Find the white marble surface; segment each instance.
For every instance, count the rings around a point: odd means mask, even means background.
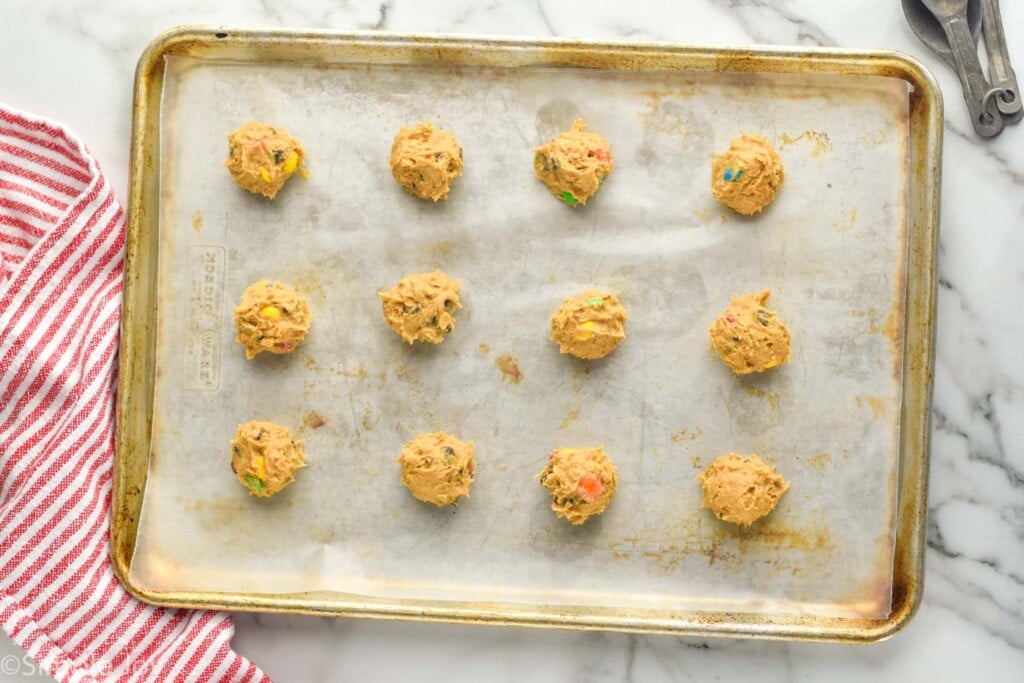
[[[190,23],[491,34],[743,44],[796,44],[898,49],[917,56],[935,73],[947,98],[938,336],[926,587],[922,609],[905,631],[886,643],[862,647],[688,639],[291,617],[239,615],[235,646],[278,680],[311,683],[339,680],[538,681],[798,680],[899,681],[1024,681],[1024,325],[1024,124],[1013,126],[991,142],[973,136],[953,72],[919,44],[903,20],[899,0],[769,0],[553,1],[278,0],[213,2],[184,0],[62,2],[58,0],[6,0],[0,9],[0,98],[14,106],[62,121],[84,138],[125,200],[133,70],[141,50],[154,35],[171,26]],[[1024,2],[1002,2],[1011,53],[1024,77]],[[42,679],[27,663],[3,680]],[[0,658],[21,653],[0,635]]]

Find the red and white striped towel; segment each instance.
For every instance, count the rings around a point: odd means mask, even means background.
[[[229,648],[234,629],[231,618],[220,613],[162,609],[136,602],[117,582],[108,558],[117,349],[125,236],[123,211],[95,161],[80,140],[58,125],[0,106],[0,626],[47,672],[60,681],[268,681],[259,669]]]

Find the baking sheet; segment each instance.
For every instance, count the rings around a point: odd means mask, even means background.
[[[890,606],[901,367],[900,329],[905,251],[907,87],[902,80],[858,76],[822,77],[602,71],[228,63],[175,57],[168,59],[162,116],[159,320],[152,456],[131,572],[132,584],[149,590],[261,593],[330,590],[380,597],[884,617]],[[706,328],[734,294],[763,288],[793,333],[793,362],[763,377],[735,379],[708,348]],[[793,484],[775,514],[749,530],[738,530],[700,509],[696,474],[716,456],[729,451],[762,454]],[[308,294],[315,321],[307,342],[291,356],[246,360],[234,336],[231,311],[245,286],[263,276],[289,282]],[[309,466],[290,489],[269,501],[248,497],[229,471],[228,443],[238,422],[265,418],[298,430],[314,411],[326,424],[303,429]],[[273,203],[237,190],[222,167],[226,133],[249,119],[271,121],[303,139],[312,177],[293,181]],[[617,168],[596,198],[576,211],[560,205],[532,175],[532,149],[569,125],[577,115],[611,142]],[[476,443],[478,475],[470,499],[455,509],[435,510],[413,500],[399,482],[395,458],[403,443],[419,432],[440,429]],[[760,132],[776,145],[786,165],[786,186],[766,213],[750,220],[724,212],[708,193],[710,155],[741,132]],[[384,325],[376,292],[407,274],[438,268],[463,281],[463,304],[454,333],[439,347],[407,347]],[[603,444],[619,469],[620,489],[608,512],[578,529],[553,516],[546,491],[533,479],[554,446]],[[456,133],[465,152],[465,170],[447,203],[428,205],[403,193],[385,165],[395,130],[426,118]],[[590,287],[613,290],[628,308],[627,342],[604,361],[587,365],[559,355],[548,335],[548,319],[563,297]],[[517,385],[504,378],[495,360],[512,356],[525,376]]]

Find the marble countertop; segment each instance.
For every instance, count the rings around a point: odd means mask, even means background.
[[[109,0],[68,3],[57,0],[6,1],[0,29],[0,99],[18,108],[56,119],[80,135],[99,159],[123,202],[126,198],[133,71],[139,54],[152,37],[171,26],[185,24],[352,29],[738,44],[812,45],[896,49],[918,56],[937,77],[946,98],[938,334],[925,591],[921,610],[905,631],[885,643],[863,647],[586,633],[239,614],[234,646],[279,681],[387,680],[502,681],[595,681],[758,680],[1020,681],[1024,675],[1024,367],[1022,360],[1024,280],[1024,124],[1009,127],[994,141],[974,136],[954,73],[918,42],[903,19],[898,0],[866,0],[826,3],[815,0],[520,1],[303,0],[245,1],[156,0],[132,4]],[[1011,56],[1024,77],[1024,2],[1004,2],[1002,7]],[[0,635],[0,657],[21,652]],[[28,666],[9,680],[29,679]]]

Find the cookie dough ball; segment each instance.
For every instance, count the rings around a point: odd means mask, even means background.
[[[235,320],[237,331],[236,340],[245,347],[247,359],[251,359],[263,351],[278,354],[291,352],[304,338],[310,327],[312,316],[305,298],[292,289],[276,281],[260,280],[247,288],[243,293],[240,305],[235,310]]]
[[[551,318],[552,340],[558,344],[561,352],[571,354],[579,358],[589,360],[600,359],[612,352],[625,338],[624,326],[627,318],[626,311],[614,295],[591,290],[575,297],[568,298]]]
[[[454,311],[461,307],[459,296],[461,282],[453,282],[445,272],[437,271],[431,273],[408,275],[390,290],[379,292],[386,323],[410,345],[417,341],[441,343],[447,334],[453,330],[455,324]]]
[[[535,149],[534,164],[536,176],[547,185],[554,195],[570,206],[584,205],[597,191],[613,169],[610,145],[604,138],[596,134],[586,132],[586,123],[581,119],[576,119],[570,130],[560,134],[546,144]]]
[[[741,214],[748,215],[757,213],[774,200],[784,181],[784,171],[782,161],[778,154],[766,140],[759,136],[744,134],[732,140],[730,148],[724,153],[714,155],[711,172],[712,191],[719,202]]]
[[[390,165],[394,179],[411,194],[421,199],[437,201],[447,199],[452,182],[462,174],[463,162],[462,151],[452,133],[433,128],[430,122],[426,121],[416,126],[401,128],[394,139],[390,159]]]
[[[260,194],[273,199],[290,177],[296,173],[304,177],[308,174],[304,168],[305,152],[299,140],[289,135],[283,129],[256,122],[249,122],[228,135],[229,149],[229,158],[223,162],[238,185],[252,193]]]
[[[775,470],[760,459],[757,455],[743,456],[733,453],[719,457],[697,477],[703,488],[702,507],[710,509],[720,520],[747,526],[771,512],[790,486]]]
[[[574,525],[580,525],[592,516],[600,514],[606,510],[616,491],[618,480],[615,468],[605,453],[603,447],[588,448],[557,448],[550,454],[548,463],[544,470],[537,475],[542,485],[549,491],[553,500],[551,508],[560,517],[567,519]]]
[[[305,455],[301,446],[303,441],[295,439],[288,429],[270,422],[253,421],[240,425],[231,444],[231,466],[238,479],[248,490],[251,495],[266,497],[275,495],[293,482],[296,472],[305,466]]]
[[[731,304],[715,321],[709,329],[712,345],[726,364],[738,375],[762,372],[785,363],[790,357],[790,332],[775,312],[765,307],[771,290],[765,290],[757,294],[750,294],[734,297]]]
[[[458,439],[441,432],[418,435],[406,444],[397,460],[401,467],[403,483],[416,499],[439,506],[456,505],[460,497],[468,497],[475,470],[472,441],[464,443]]]

